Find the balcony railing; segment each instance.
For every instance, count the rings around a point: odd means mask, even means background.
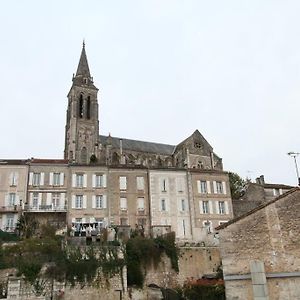
[[[25,205],[24,208],[25,211],[45,212],[66,212],[67,210],[67,206],[59,205],[61,206],[57,206],[50,204],[52,205],[39,205],[35,206]]]
[[[14,206],[0,206],[0,212],[8,212],[6,213],[13,212],[11,213],[15,212],[19,212],[21,209],[21,207],[17,205],[12,205]]]

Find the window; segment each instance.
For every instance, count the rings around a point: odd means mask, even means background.
[[[33,208],[38,208],[39,196],[39,194],[35,192],[33,194],[32,200],[32,204]]]
[[[166,211],[166,200],[165,199],[161,199],[161,211]]]
[[[166,192],[167,190],[167,180],[166,179],[162,179],[161,186],[162,192]]]
[[[177,191],[179,192],[183,192],[184,190],[184,179],[182,178],[176,178]]]
[[[75,200],[75,208],[83,208],[83,195],[76,195]]]
[[[205,214],[209,214],[209,201],[203,201],[202,204],[203,213]]]
[[[225,214],[226,213],[225,208],[225,202],[224,201],[220,201],[218,202],[219,214]]]
[[[137,177],[137,190],[144,190],[144,177]]]
[[[33,173],[33,176],[32,185],[37,186],[41,185],[40,184],[41,173],[40,175],[40,173]]]
[[[144,204],[144,198],[138,198],[138,204],[137,202],[138,208],[138,210],[143,211],[145,209]]]
[[[206,228],[207,233],[212,233],[213,229],[212,231],[212,223],[209,221],[205,221],[203,222],[204,228]]]
[[[105,208],[104,207],[103,199],[103,195],[97,195],[95,200],[95,204],[96,208],[101,209]]]
[[[95,223],[99,224],[98,225],[99,230],[102,230],[100,229],[104,228],[104,219],[102,218],[95,218]]]
[[[75,221],[76,224],[78,224],[82,223],[82,218],[76,218]]]
[[[58,186],[60,185],[60,173],[53,173],[53,185]]]
[[[16,194],[14,193],[10,193],[9,195],[9,199],[8,206],[12,206],[16,205]]]
[[[10,179],[10,186],[16,186],[17,184],[17,173],[13,172],[12,174],[11,172]]]
[[[186,208],[185,199],[181,199],[181,211],[186,211]]]
[[[60,193],[52,193],[52,204],[54,208],[60,207]]]
[[[223,194],[223,186],[222,182],[218,181],[216,183],[216,193],[219,194]]]
[[[6,220],[6,230],[8,230],[9,231],[14,229],[14,215],[7,215]]]
[[[100,188],[98,187],[103,187],[103,175],[95,175],[95,187]]]
[[[137,221],[138,226],[144,228],[146,225],[146,218],[138,218]]]
[[[204,194],[208,193],[207,192],[207,182],[205,181],[200,181],[200,192]]]
[[[120,209],[123,210],[127,210],[127,198],[120,198]]]
[[[125,176],[120,176],[119,179],[120,190],[126,190],[127,188],[127,177]]]
[[[76,187],[80,187],[79,188],[83,187],[83,181],[84,177],[83,174],[76,174]]]

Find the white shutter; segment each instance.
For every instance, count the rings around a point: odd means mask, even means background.
[[[72,187],[76,187],[76,174],[72,174]]]
[[[87,207],[87,196],[85,195],[83,195],[83,208],[86,209]]]
[[[60,185],[63,186],[64,184],[64,173],[62,173],[64,172],[60,173]]]
[[[143,210],[144,210],[144,198],[138,198],[138,209]]]
[[[144,177],[137,177],[137,189],[140,190],[144,190]]]
[[[33,172],[30,172],[29,175],[29,185],[32,185],[33,183]]]
[[[210,181],[206,181],[207,187],[207,193],[210,194],[211,194],[211,190]]]
[[[46,204],[47,205],[51,205],[52,201],[52,193],[47,193]]]
[[[229,214],[229,210],[228,203],[227,201],[224,201],[225,205],[225,214]]]
[[[7,207],[9,204],[9,194],[5,194],[5,206]]]
[[[42,203],[42,193],[38,193],[38,205],[41,205]]]
[[[53,172],[50,172],[49,177],[49,185],[53,185]]]
[[[226,182],[223,181],[222,183],[223,189],[223,194],[224,194],[228,193],[226,191]]]
[[[76,198],[76,196],[74,195],[72,195],[72,208],[76,208],[76,204],[75,206],[76,202],[75,204]]]
[[[65,208],[66,204],[65,203],[65,198],[66,194],[64,193],[60,193],[60,206],[61,208]]]
[[[219,201],[216,201],[215,204],[216,210],[216,214],[217,214],[221,213],[219,211]]]
[[[201,193],[201,185],[200,180],[197,180],[197,187],[198,193]]]
[[[95,217],[90,217],[90,224],[96,223],[95,222]]]
[[[203,214],[203,201],[199,201],[200,214]]]
[[[40,183],[41,186],[44,185],[44,175],[46,174],[42,172],[41,174]]]
[[[273,189],[273,196],[276,196],[276,191],[277,190]]]
[[[74,218],[72,218],[72,223],[75,223],[76,221],[76,219]]]
[[[82,223],[86,223],[86,218],[82,218]]]
[[[13,181],[14,177],[14,173],[12,173],[14,172],[10,173],[9,178],[9,185],[12,186],[14,182],[13,183],[14,179]]]
[[[103,187],[106,187],[107,185],[107,179],[106,174],[103,174]]]
[[[213,189],[214,193],[217,193],[217,186],[216,181],[213,181]]]
[[[124,176],[120,176],[119,179],[120,186],[120,190],[126,190],[127,188],[127,178]]]
[[[279,189],[279,194],[282,195],[283,193],[282,189]]]
[[[87,187],[87,174],[84,174],[83,177],[83,187]]]
[[[92,176],[92,187],[95,188],[96,186],[96,176],[94,173]]]
[[[212,201],[209,201],[209,214],[213,214],[213,206]]]
[[[32,206],[33,204],[33,193],[30,193],[29,196],[29,205]]]
[[[14,173],[15,177],[15,185],[18,185],[18,181],[19,175],[16,171],[16,173]]]
[[[105,195],[103,195],[103,208],[107,208],[107,196]]]
[[[94,195],[92,195],[92,208],[96,208],[96,196]]]

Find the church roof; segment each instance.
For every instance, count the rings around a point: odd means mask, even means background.
[[[85,48],[85,44],[83,41],[83,45],[81,54],[77,70],[76,75],[77,76],[82,75],[86,77],[91,77],[89,68],[86,53]]]
[[[100,142],[104,145],[106,145],[111,144],[113,148],[120,148],[120,140],[122,140],[122,147],[124,150],[128,150],[140,152],[153,153],[161,154],[166,155],[172,155],[174,151],[175,147],[174,145],[163,144],[143,141],[115,137],[107,136],[100,135]]]

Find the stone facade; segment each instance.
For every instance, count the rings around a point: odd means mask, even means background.
[[[270,201],[274,199],[278,196],[283,194],[287,192],[294,187],[282,184],[266,183],[263,174],[257,178],[255,183],[249,182],[246,187],[244,194],[240,199],[236,200],[232,200],[234,218],[240,216],[248,212],[262,204],[266,202]]]
[[[299,287],[300,281],[300,239],[299,241],[300,227],[299,219],[300,213],[300,189],[296,188],[258,207],[246,215],[234,219],[226,224],[219,226],[220,246],[226,290],[226,296],[228,300],[266,299],[279,300],[300,299],[300,291]]]

